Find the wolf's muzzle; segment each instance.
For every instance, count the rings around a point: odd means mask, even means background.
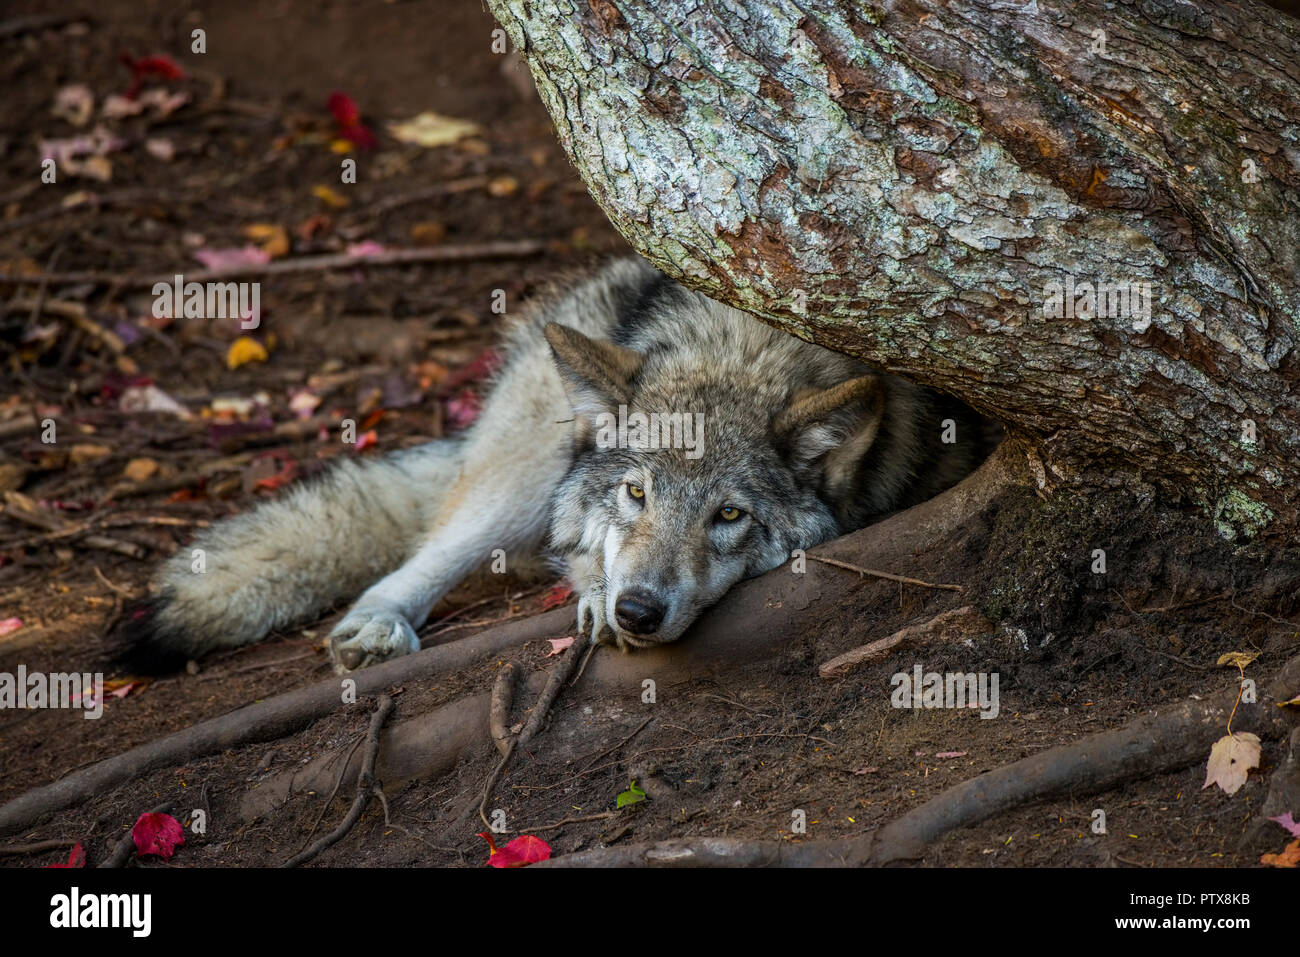
[[[614,611],[617,625],[625,631],[635,635],[650,635],[656,632],[665,617],[666,607],[653,596],[642,591],[628,591],[620,594],[615,603]]]

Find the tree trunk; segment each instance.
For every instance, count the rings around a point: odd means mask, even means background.
[[[1027,439],[1041,486],[1124,479],[1192,500],[1212,513],[1225,535],[1288,535],[1300,528],[1300,353],[1300,23],[1252,1],[1222,6],[1210,0],[882,2],[843,0],[488,0],[492,11],[528,62],[563,143],[602,208],[635,248],[669,274],[793,333],[953,394],[998,417]],[[1086,285],[1104,292],[1090,310]]]

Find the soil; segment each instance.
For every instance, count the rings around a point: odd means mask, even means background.
[[[170,3],[108,0],[88,19],[0,36],[6,107],[0,128],[0,274],[95,272],[87,281],[6,283],[0,323],[0,492],[17,493],[0,516],[0,619],[21,618],[22,628],[0,638],[0,671],[99,671],[130,686],[93,722],[74,710],[0,711],[0,802],[163,734],[331,675],[320,644],[332,617],[154,681],[112,671],[103,648],[105,630],[126,599],[144,594],[151,568],[203,524],[244,509],[341,454],[375,455],[450,433],[469,415],[501,323],[498,289],[510,309],[555,278],[626,250],[556,145],[549,118],[512,58],[491,52],[493,21],[473,3]],[[1236,670],[1213,667],[1222,652],[1259,652],[1248,673],[1260,683],[1300,648],[1300,550],[1229,545],[1192,512],[1120,491],[1082,499],[1011,494],[991,514],[897,573],[965,585],[963,597],[875,580],[854,583],[858,615],[825,620],[814,607],[780,659],[755,661],[726,685],[706,681],[659,689],[655,704],[566,691],[550,728],[516,759],[494,791],[511,833],[610,810],[634,779],[649,797],[613,817],[540,831],[558,854],[618,841],[719,835],[790,840],[855,836],[894,818],[960,781],[1177,701],[1234,686]],[[948,835],[916,863],[937,866],[1249,866],[1282,847],[1284,832],[1253,827],[1282,745],[1272,742],[1245,786],[1232,797],[1204,785],[1202,765],[1101,794],[1038,803]],[[240,800],[274,777],[363,737],[374,702],[362,699],[295,736],[159,770],[2,840],[80,839],[95,864],[140,814],[166,800],[208,813],[207,834],[192,835],[169,866],[257,866],[279,864],[342,819],[353,796],[300,793],[260,819],[242,820]],[[196,251],[247,246],[250,224],[285,226],[293,257],[343,251],[357,242],[411,249],[534,238],[545,248],[530,258],[296,272],[261,277],[261,360],[228,367],[238,322],[153,321],[149,289],[126,279],[194,270]],[[482,865],[478,796],[497,757],[484,728],[483,745],[447,775],[388,789],[390,824],[377,806],[315,865]],[[144,115],[104,122],[125,144],[110,154],[111,180],[38,181],[37,140],[85,133],[50,113],[59,89],[85,83],[99,103],[131,82],[123,54],[171,54],[189,78],[149,83],[193,98],[166,118]],[[838,680],[817,677],[818,663],[956,605],[975,602],[995,623],[992,632],[965,645],[885,662]],[[562,598],[551,581],[486,576],[456,591],[421,632],[428,645],[455,639]],[[959,710],[899,710],[890,706],[891,677],[919,661],[927,671],[996,672],[1001,678],[998,720]],[[431,149],[396,141],[385,125],[428,110],[476,122],[480,133]],[[398,711],[406,716],[490,687],[496,661],[427,686],[400,688]],[[289,401],[302,390],[321,399],[312,415],[354,419],[371,438],[357,450],[310,429],[293,438],[269,429],[300,420]],[[342,154],[326,101],[335,89],[351,96],[380,146]],[[151,384],[191,414],[124,409],[123,395]],[[4,429],[28,416],[57,421],[58,442],[43,443],[37,427]],[[59,526],[44,529],[13,517],[27,501]],[[139,547],[139,558],[92,546],[94,534]],[[16,866],[45,866],[62,856],[55,852],[0,860]],[[358,183],[340,186],[340,161],[358,159]],[[5,18],[42,11],[43,3],[10,2]],[[230,399],[259,401],[225,419],[217,410]],[[193,29],[206,30],[207,53],[189,53]],[[520,659],[540,669],[547,647],[532,647]],[[1093,810],[1106,811],[1106,834],[1092,833]],[[438,184],[465,184],[435,197],[418,193]],[[1094,548],[1106,549],[1106,573],[1094,572]],[[807,833],[791,832],[799,809]]]

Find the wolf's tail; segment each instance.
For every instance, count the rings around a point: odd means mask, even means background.
[[[254,643],[276,629],[307,620],[343,599],[353,597],[404,562],[414,552],[438,502],[457,477],[459,441],[441,440],[379,459],[342,461],[317,478],[303,483],[276,500],[217,524],[162,566],[151,585],[151,596],[125,609],[109,639],[112,655],[134,671],[149,672],[172,670],[207,652]]]

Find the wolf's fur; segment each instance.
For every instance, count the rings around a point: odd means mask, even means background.
[[[549,551],[579,594],[579,624],[626,647],[671,641],[738,580],[772,569],[801,549],[861,526],[873,516],[925,500],[964,476],[977,461],[981,429],[973,413],[954,402],[778,331],[667,279],[644,262],[621,259],[544,303],[508,332],[503,365],[479,418],[465,434],[379,459],[346,461],[284,496],[210,529],[158,571],[149,602],[128,612],[118,638],[134,651],[135,665],[169,666],[216,649],[244,645],[362,593],[330,636],[335,666],[343,672],[419,648],[416,632],[436,602],[493,554]],[[703,414],[703,455],[680,448],[609,448],[600,438],[598,416],[621,405],[631,412]],[[957,443],[940,442],[944,419],[956,421]],[[194,572],[194,549],[202,549],[207,571]]]

